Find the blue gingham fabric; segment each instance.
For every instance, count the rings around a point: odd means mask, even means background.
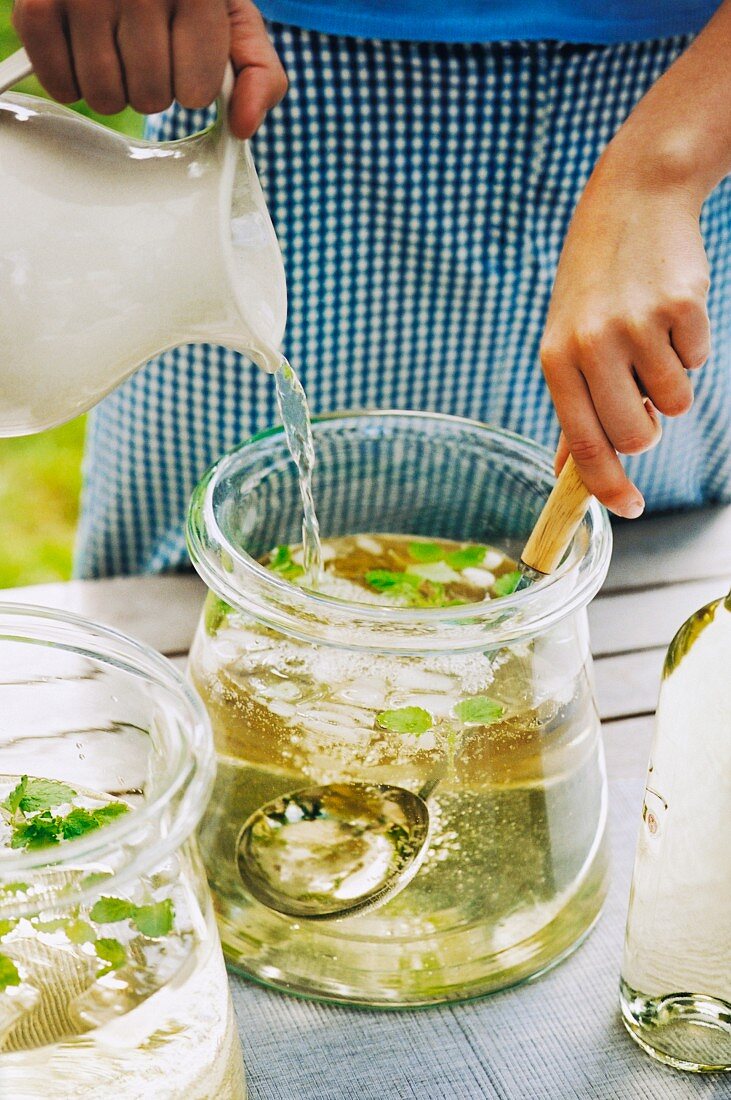
[[[290,91],[253,140],[254,156],[286,262],[290,315],[284,349],[306,387],[313,412],[371,407],[433,410],[473,417],[554,446],[559,429],[539,364],[538,349],[559,252],[575,204],[599,154],[633,106],[688,43],[686,38],[605,46],[540,41],[469,45],[365,40],[325,35],[273,24],[270,32],[290,78]],[[79,576],[166,570],[185,563],[184,521],[189,495],[205,468],[225,450],[277,420],[272,378],[230,351],[206,345],[176,349],[155,359],[103,402],[90,419],[77,564]],[[663,440],[653,452],[626,461],[652,510],[731,500],[731,181],[727,179],[706,202],[702,223],[712,271],[710,307],[714,333],[713,359],[694,377],[697,399],[689,415],[666,422]],[[204,127],[211,114],[174,109],[150,120],[150,136],[176,138]]]

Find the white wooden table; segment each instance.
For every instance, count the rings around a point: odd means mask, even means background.
[[[452,1100],[569,1100],[573,1097],[615,1100],[655,1097],[661,1100],[699,1096],[731,1099],[731,1080],[720,1075],[696,1079],[655,1065],[628,1040],[616,1018],[616,988],[629,878],[661,666],[668,642],[689,613],[728,590],[731,580],[731,506],[616,525],[615,552],[607,583],[589,610],[599,706],[603,722],[613,808],[614,883],[603,918],[589,940],[571,959],[532,985],[469,1005],[387,1014],[309,1004],[260,989],[232,976],[253,1100]],[[194,574],[51,584],[4,591],[1,599],[66,609],[129,633],[184,665],[205,589]]]

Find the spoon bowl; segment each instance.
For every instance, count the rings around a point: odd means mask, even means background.
[[[312,920],[338,919],[363,913],[382,904],[408,884],[420,868],[428,850],[431,825],[429,809],[423,796],[398,786],[357,782],[342,782],[306,788],[285,794],[257,809],[243,825],[237,841],[238,874],[251,894],[267,907],[287,916]]]

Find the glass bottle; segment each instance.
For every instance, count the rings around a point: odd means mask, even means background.
[[[622,1017],[629,1034],[654,1058],[678,1068],[695,1071],[731,1070],[731,848],[728,842],[731,799],[731,596],[711,602],[690,617],[671,642],[664,666],[630,898],[620,993]]]
[[[168,1100],[243,1100],[245,1093],[241,1055],[220,943],[194,833],[213,784],[214,756],[209,727],[200,702],[168,661],[119,634],[69,615],[7,604],[0,611],[0,1095],[18,1100],[164,1097]]]
[[[423,1004],[470,997],[514,984],[553,964],[579,942],[599,914],[607,883],[605,771],[592,683],[586,608],[606,573],[612,540],[605,513],[594,502],[560,571],[527,591],[473,604],[437,608],[389,607],[305,590],[259,563],[274,545],[301,541],[302,510],[298,481],[280,428],[258,436],[222,459],[204,478],[193,497],[188,540],[194,562],[210,589],[191,653],[189,672],[209,710],[219,755],[218,783],[200,835],[225,951],[234,965],[269,985],[331,1000],[379,1005]],[[322,418],[314,423],[315,454],[314,494],[323,535],[394,533],[495,544],[516,557],[553,484],[550,455],[524,439],[468,421],[439,415],[376,412]],[[296,920],[264,906],[248,893],[237,870],[237,840],[249,814],[274,797],[315,784],[349,781],[392,784],[417,792],[445,762],[447,771],[428,801],[434,824],[428,857],[408,886],[378,909],[342,920]],[[410,706],[434,721],[426,732],[383,729],[378,714]],[[500,713],[500,720],[454,723],[462,703],[485,692]]]

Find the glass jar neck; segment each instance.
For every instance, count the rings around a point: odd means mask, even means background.
[[[564,562],[555,574],[514,595],[457,607],[418,609],[350,602],[294,586],[257,561],[276,541],[286,541],[271,518],[280,509],[283,527],[290,527],[300,504],[281,427],[259,435],[227,455],[208,471],[193,495],[188,522],[188,544],[193,563],[208,586],[227,604],[284,634],[309,642],[383,653],[459,652],[506,645],[543,632],[588,603],[606,576],[611,548],[611,533],[605,513],[594,500]],[[326,534],[355,533],[351,526],[364,516],[361,532],[390,530],[391,515],[404,522],[402,499],[410,492],[404,478],[415,478],[414,513],[422,524],[433,521],[437,529],[422,533],[441,538],[446,513],[427,497],[434,479],[443,479],[437,493],[449,494],[448,478],[453,477],[454,491],[465,494],[465,508],[456,499],[454,523],[465,522],[464,539],[473,537],[469,512],[479,517],[482,500],[511,481],[531,495],[531,509],[517,508],[514,493],[504,492],[502,505],[514,543],[539,509],[553,482],[550,454],[542,448],[516,436],[458,418],[394,412],[322,417],[312,424],[323,484],[314,487],[321,524]],[[454,473],[456,461],[472,462],[476,472],[470,484],[469,471]],[[499,460],[507,472],[499,485],[491,470]],[[373,506],[362,497],[373,486]],[[334,524],[344,524],[346,531],[330,531]],[[419,511],[419,493],[425,502]]]

